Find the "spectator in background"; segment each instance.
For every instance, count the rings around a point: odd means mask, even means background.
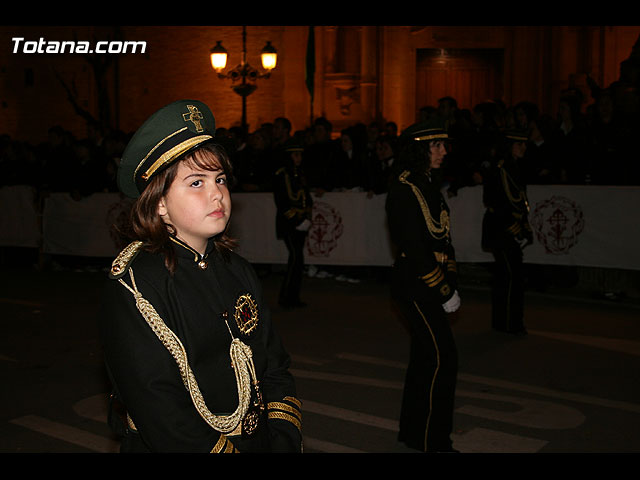
[[[364,139],[359,136],[355,127],[352,127],[342,130],[339,142],[340,147],[336,155],[336,165],[334,183],[334,191],[354,191],[363,190],[365,185],[366,159],[366,155]]]
[[[365,189],[370,196],[387,193],[391,180],[401,173],[398,170],[398,164],[396,161],[396,147],[397,139],[385,135],[381,135],[376,139],[375,150],[375,157],[370,158],[368,166],[365,173],[366,177]]]
[[[585,120],[580,110],[581,96],[571,92],[567,92],[561,98],[558,105],[558,119],[559,125],[556,131],[554,144],[556,148],[559,161],[566,173],[566,178],[563,183],[574,184],[591,184],[592,167],[587,150],[588,140]]]
[[[271,167],[273,169],[273,173],[283,165],[288,152],[285,152],[285,147],[292,137],[291,134],[291,123],[286,117],[278,117],[273,121],[272,136],[272,141],[269,152]]]
[[[514,110],[514,114],[515,128],[519,130],[526,131],[530,128],[530,122],[535,121],[538,117],[540,113],[537,105],[531,102],[527,101],[522,101],[515,105]]]
[[[525,166],[526,184],[546,184],[561,183],[566,174],[559,166],[556,157],[552,140],[552,134],[553,130],[552,119],[548,116],[544,115],[528,122],[529,129],[529,141],[526,152]]]
[[[335,186],[336,157],[338,152],[337,148],[331,138],[332,124],[323,117],[315,119],[311,132],[310,143],[307,145],[303,154],[305,166],[305,171],[309,186],[312,192],[319,196],[325,192],[333,190]]]
[[[614,110],[613,96],[609,90],[605,89],[599,92],[594,105],[592,121],[589,126],[588,136],[590,143],[588,151],[592,168],[592,183],[603,185],[618,185],[630,183],[633,177],[630,159],[634,157],[630,146],[631,131],[630,124],[621,120]]]
[[[396,123],[392,121],[389,121],[385,123],[384,129],[384,133],[389,136],[393,138],[397,137],[398,132],[398,128]]]

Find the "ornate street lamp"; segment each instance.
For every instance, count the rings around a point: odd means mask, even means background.
[[[210,50],[210,58],[212,66],[220,79],[231,79],[233,91],[242,97],[242,128],[245,133],[247,132],[246,112],[246,98],[257,89],[256,80],[262,78],[269,78],[271,70],[276,67],[277,59],[277,52],[269,40],[261,52],[261,56],[262,66],[265,71],[263,74],[246,62],[246,27],[242,26],[242,32],[243,46],[241,60],[240,64],[233,68],[227,73],[223,73],[227,60],[228,54],[226,49],[222,46],[221,41],[217,41],[216,45]]]

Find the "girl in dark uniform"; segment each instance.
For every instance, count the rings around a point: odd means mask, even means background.
[[[399,427],[399,440],[412,448],[427,452],[452,452],[451,432],[458,360],[456,347],[447,314],[456,311],[461,303],[457,290],[455,253],[451,242],[448,206],[440,192],[439,172],[445,153],[446,130],[436,120],[411,126],[402,134],[399,161],[404,170],[391,185],[387,196],[386,209],[391,238],[397,250],[392,275],[392,297],[408,328],[411,342],[409,362],[406,373]]]
[[[523,248],[533,241],[532,231],[528,219],[529,208],[526,191],[525,171],[522,164],[526,150],[527,136],[525,132],[510,131],[505,134],[506,152],[494,167],[485,176],[483,188],[483,200],[486,210],[483,222],[483,249],[491,251],[495,259],[492,292],[492,329],[517,335],[527,335],[523,317],[524,309]]]
[[[118,174],[119,189],[136,200],[131,213],[132,241],[113,262],[99,324],[107,370],[113,383],[114,394],[126,410],[121,452],[301,452],[301,416],[294,381],[288,370],[289,357],[273,327],[257,276],[247,261],[235,254],[225,232],[232,208],[228,185],[231,173],[225,152],[213,143],[215,121],[207,106],[192,100],[172,103],[151,116],[132,138],[123,155]]]
[[[304,245],[312,217],[312,198],[303,173],[302,164],[303,147],[296,140],[290,140],[285,147],[284,165],[276,171],[274,185],[274,198],[276,206],[276,233],[278,238],[284,241],[288,252],[288,259],[287,270],[281,288],[279,298],[279,304],[285,308],[302,307],[306,305],[300,300],[300,293],[304,267]]]

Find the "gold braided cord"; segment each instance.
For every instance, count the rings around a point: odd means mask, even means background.
[[[524,190],[519,189],[517,185],[509,175],[506,171],[504,167],[500,169],[501,174],[501,178],[504,190],[507,197],[511,204],[518,210],[523,210],[518,204],[524,202],[525,209],[528,211],[529,209],[528,202]],[[519,192],[517,198],[512,194],[509,185],[510,182]]]
[[[305,193],[303,189],[299,189],[295,195],[294,194],[292,188],[291,181],[289,175],[285,171],[285,182],[288,196],[291,201],[296,202],[300,201],[302,198],[303,208],[306,206],[306,198]]]
[[[238,339],[234,338],[231,343],[230,350],[231,363],[235,373],[238,391],[239,404],[235,412],[227,416],[215,415],[208,409],[195,377],[188,362],[186,350],[177,336],[169,329],[153,307],[142,295],[137,288],[133,274],[132,267],[129,271],[133,288],[128,285],[122,279],[118,280],[129,290],[133,293],[137,308],[153,331],[174,358],[178,366],[183,382],[189,393],[193,403],[201,417],[214,429],[222,433],[230,433],[238,426],[248,411],[251,397],[251,384],[256,378],[251,349]]]
[[[445,209],[441,210],[439,221],[436,221],[431,214],[429,207],[420,190],[413,184],[407,180],[409,173],[410,172],[406,171],[398,178],[403,183],[409,185],[418,201],[427,225],[429,231],[433,237],[433,238],[438,239],[446,238],[448,236],[450,227],[449,216]]]

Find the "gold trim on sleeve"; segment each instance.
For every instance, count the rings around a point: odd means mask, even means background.
[[[302,427],[301,425],[301,421],[295,417],[287,413],[279,411],[272,411],[268,412],[268,419],[277,419],[287,421],[293,424],[300,432]]]
[[[455,260],[448,260],[447,265],[447,270],[453,272],[457,272],[457,265]]]
[[[420,277],[419,278],[425,282],[429,287],[433,287],[439,284],[444,278],[444,274],[439,266],[435,266],[437,267],[430,273]]]
[[[302,416],[299,410],[287,404],[280,402],[271,402],[267,404],[268,410],[281,410],[289,413],[294,416],[300,420]]]
[[[210,451],[210,453],[239,453],[231,441],[221,434],[217,442],[214,446]]]
[[[291,396],[287,396],[283,398],[285,400],[292,403],[298,407],[299,409],[302,407],[302,403],[296,398]]]
[[[301,403],[296,397],[287,396],[281,401],[268,402],[267,405],[268,414],[267,415],[269,419],[274,419],[283,420],[292,423],[300,432],[302,427],[302,420]]]

